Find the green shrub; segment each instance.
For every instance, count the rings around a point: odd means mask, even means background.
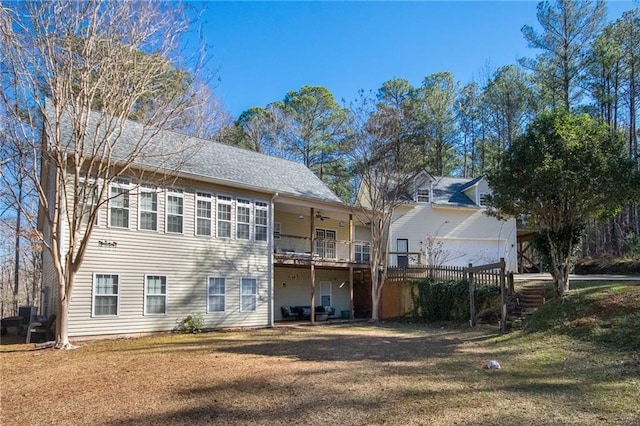
[[[178,332],[195,334],[201,332],[204,326],[204,321],[201,314],[195,314],[194,316],[190,315],[186,317],[180,321],[177,327]]]
[[[417,281],[412,293],[414,309],[413,315],[415,319],[429,322],[442,321],[469,321],[469,285],[466,280],[442,282],[437,282],[432,279]],[[476,285],[475,290],[476,313],[500,304],[500,290],[498,286]]]

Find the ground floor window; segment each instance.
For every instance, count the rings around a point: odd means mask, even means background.
[[[159,275],[146,275],[145,279],[146,283],[145,290],[145,314],[167,314],[167,277]]]
[[[254,278],[241,278],[241,301],[240,312],[255,312],[257,309],[257,280]]]
[[[208,277],[208,302],[207,311],[208,313],[217,312],[225,312],[226,296],[226,282],[225,278],[217,277]]]
[[[118,316],[119,288],[119,274],[94,274],[93,303],[93,316]]]

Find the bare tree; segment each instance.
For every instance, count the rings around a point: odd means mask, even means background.
[[[353,118],[353,170],[360,180],[360,186],[356,202],[362,214],[370,225],[371,235],[370,258],[370,267],[372,282],[372,321],[378,321],[380,299],[387,274],[389,251],[389,232],[396,208],[404,201],[403,197],[413,182],[416,174],[423,169],[421,147],[406,130],[403,105],[385,103],[384,90],[377,95],[380,102],[376,105],[375,100],[361,92],[357,105],[352,108]]]
[[[36,191],[40,208],[38,234],[56,277],[56,348],[72,348],[68,338],[68,310],[76,275],[83,261],[99,208],[110,200],[122,200],[122,195],[109,186],[124,174],[138,177],[143,173],[153,174],[177,168],[192,151],[192,147],[184,147],[178,135],[173,139],[156,138],[162,129],[180,127],[197,106],[197,70],[180,61],[181,38],[189,28],[190,19],[185,9],[176,3],[59,0],[55,2],[8,2],[0,5],[0,56],[2,60],[2,82],[0,110],[8,143],[4,148],[7,161],[2,164],[1,177],[13,201],[19,203],[14,184],[4,166],[14,163],[18,152],[26,153],[24,175]],[[132,125],[130,118],[139,121]]]

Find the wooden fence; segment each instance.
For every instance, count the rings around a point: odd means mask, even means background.
[[[387,275],[387,281],[394,282],[405,282],[415,280],[430,278],[439,281],[446,281],[463,280],[468,279],[467,272],[468,267],[444,266],[408,266],[406,267],[389,267]],[[496,269],[479,271],[474,273],[474,280],[476,284],[485,285],[500,285],[500,268]]]
[[[417,280],[431,278],[437,281],[467,280],[469,283],[470,325],[475,326],[475,285],[494,285],[500,287],[501,301],[501,330],[505,332],[506,318],[506,296],[508,292],[513,292],[513,273],[505,274],[505,260],[500,258],[500,262],[485,265],[475,266],[471,264],[467,267],[440,267],[418,266],[397,267],[389,268],[387,272],[387,281],[383,289],[380,311],[380,318],[391,318],[408,314],[413,310],[412,293]]]

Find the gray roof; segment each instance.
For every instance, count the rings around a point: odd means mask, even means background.
[[[108,134],[115,157],[121,160],[129,157],[132,150],[143,141],[144,148],[140,154],[136,156],[135,163],[144,166],[164,169],[192,175],[194,179],[213,180],[232,186],[253,188],[260,191],[288,195],[326,202],[344,204],[315,174],[304,165],[296,162],[266,155],[240,148],[184,135],[176,132],[153,129],[132,121],[127,121],[121,131],[117,130],[113,131],[113,124],[107,124],[110,118],[94,111],[91,117],[92,129],[111,127],[111,132],[97,132],[102,135]],[[70,115],[64,115],[61,127],[68,149],[74,149],[70,123],[65,126],[64,119],[70,119]],[[53,112],[49,107],[46,114],[51,119]]]
[[[466,178],[434,177],[435,181],[433,185],[433,204],[465,207],[478,207],[463,191],[474,185],[482,179],[482,177],[478,177],[473,179]]]

